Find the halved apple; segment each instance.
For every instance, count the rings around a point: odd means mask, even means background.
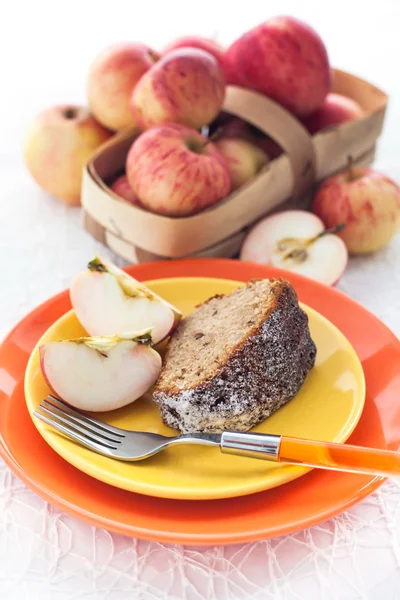
[[[151,329],[142,331],[102,337],[86,337],[43,344],[39,349],[41,368],[45,379],[52,391],[70,405],[82,410],[99,412],[114,410],[133,402],[145,393],[157,380],[162,364],[160,355],[151,347]]]
[[[310,212],[299,210],[289,210],[274,214],[262,220],[250,230],[244,242],[241,250],[240,259],[253,262],[272,265],[279,268],[295,272],[328,285],[333,285],[338,281],[345,270],[348,260],[348,253],[345,245],[341,238],[333,233],[342,229],[342,225],[329,230],[325,230],[323,221]]]
[[[70,298],[78,319],[89,334],[94,336],[103,335],[113,335],[122,331],[132,331],[145,328],[151,328],[153,343],[157,344],[170,334],[176,327],[182,316],[181,312],[141,283],[114,265],[97,257],[88,264],[88,271],[80,272],[74,279],[70,287]]]

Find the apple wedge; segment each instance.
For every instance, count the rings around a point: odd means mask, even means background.
[[[145,393],[157,380],[162,364],[160,355],[151,347],[151,329],[112,336],[94,337],[86,337],[69,340],[46,343],[39,347],[41,368],[45,379],[52,391],[70,405],[82,410],[100,412],[114,410],[133,402]]]
[[[92,336],[113,335],[120,332],[140,330],[146,328],[151,328],[153,344],[157,344],[170,334],[176,327],[182,316],[181,312],[142,284],[115,266],[97,257],[88,264],[88,271],[80,272],[74,279],[70,287],[70,298],[78,319],[87,332]]]
[[[289,210],[276,213],[262,220],[249,231],[241,249],[240,259],[253,262],[272,265],[279,268],[295,272],[328,285],[335,285],[345,270],[348,260],[348,253],[345,245],[341,238],[333,233],[343,230],[343,224],[326,231],[322,220],[312,213],[300,210]]]

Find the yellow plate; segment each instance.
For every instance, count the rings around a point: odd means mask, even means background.
[[[135,463],[119,462],[94,453],[70,441],[34,417],[34,424],[47,443],[68,462],[95,478],[117,487],[147,495],[179,499],[214,499],[245,495],[281,485],[306,473],[310,469],[289,465],[277,465],[263,461],[220,454],[219,449],[196,446],[185,446],[170,448],[147,460]],[[354,429],[362,413],[365,395],[365,385],[362,367],[352,346],[336,327],[311,308],[303,306],[309,317],[311,334],[317,346],[316,364],[296,397],[264,422],[257,426],[254,431],[282,434],[329,441],[344,442]],[[206,278],[175,278],[148,282],[149,287],[187,314],[199,303],[217,293],[226,294],[243,284],[235,281]],[[38,346],[46,342],[77,337],[86,334],[71,310],[56,322],[43,336],[32,353],[25,376],[25,393],[28,409],[31,415],[39,403],[50,392],[40,370]],[[134,403],[116,411],[98,414],[98,418],[119,427],[171,435],[175,431],[163,425],[156,406],[148,395]]]

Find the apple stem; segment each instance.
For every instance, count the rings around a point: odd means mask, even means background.
[[[67,107],[69,108],[65,108],[63,112],[64,117],[69,120],[75,119],[77,115],[77,109],[74,107]]]
[[[344,229],[345,228],[345,224],[344,223],[340,223],[340,224],[334,226],[328,229],[323,230],[316,235],[308,239],[304,245],[309,246],[322,237],[329,234],[334,234],[338,233]]]
[[[158,62],[159,58],[159,55],[155,52],[150,49],[148,50],[148,54],[152,62],[154,63]]]
[[[88,269],[92,271],[103,272],[107,272],[107,269],[105,265],[101,262],[99,258],[95,258],[89,262],[87,266]]]
[[[218,127],[207,139],[202,145],[201,148],[204,148],[220,136],[220,135],[223,130],[223,128],[222,127]]]
[[[212,141],[211,138],[209,138],[199,147],[202,149],[206,148]]]
[[[328,229],[326,229],[322,231],[318,234],[312,238],[311,237],[308,241],[308,245],[312,243],[318,239],[328,234],[335,234],[341,232],[345,227],[345,223],[341,223],[339,224],[334,226]]]
[[[328,234],[334,234],[343,230],[346,224],[342,223],[322,231],[312,237],[307,239],[295,238],[289,238],[281,241],[278,245],[278,250],[282,251],[288,249],[288,242],[292,247],[289,252],[283,256],[283,260],[291,259],[298,263],[304,262],[307,257],[307,248],[320,238]]]
[[[223,131],[223,127],[221,126],[220,126],[208,137],[209,141],[212,141],[216,139],[220,136]]]

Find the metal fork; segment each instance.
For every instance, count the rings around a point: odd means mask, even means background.
[[[249,434],[234,432],[225,432],[221,434],[205,433],[193,433],[170,437],[152,433],[126,430],[113,426],[81,412],[73,408],[60,399],[52,395],[48,395],[38,406],[33,415],[69,438],[102,455],[125,461],[139,461],[154,455],[171,445],[184,444],[196,444],[219,447],[223,452],[234,452],[239,443],[239,449],[246,450],[248,456],[257,447],[257,458],[268,458],[275,461],[278,457],[280,436]],[[263,456],[260,455],[261,447]]]
[[[52,395],[49,395],[47,400],[43,400],[33,415],[73,440],[88,448],[106,456],[115,458],[124,461],[138,461],[149,457],[159,452],[172,444],[183,443],[196,443],[206,445],[219,445],[221,436],[217,434],[194,434],[169,437],[153,433],[125,430],[100,421],[79,411]]]
[[[186,444],[195,444],[218,447],[223,453],[318,468],[383,476],[400,475],[400,452],[342,444],[303,439],[280,435],[227,431],[220,433],[193,433],[169,437],[153,433],[132,431],[119,428],[100,421],[79,411],[52,395],[39,404],[33,415],[74,441],[98,453],[111,458],[130,462],[143,460],[156,454],[171,445]]]

